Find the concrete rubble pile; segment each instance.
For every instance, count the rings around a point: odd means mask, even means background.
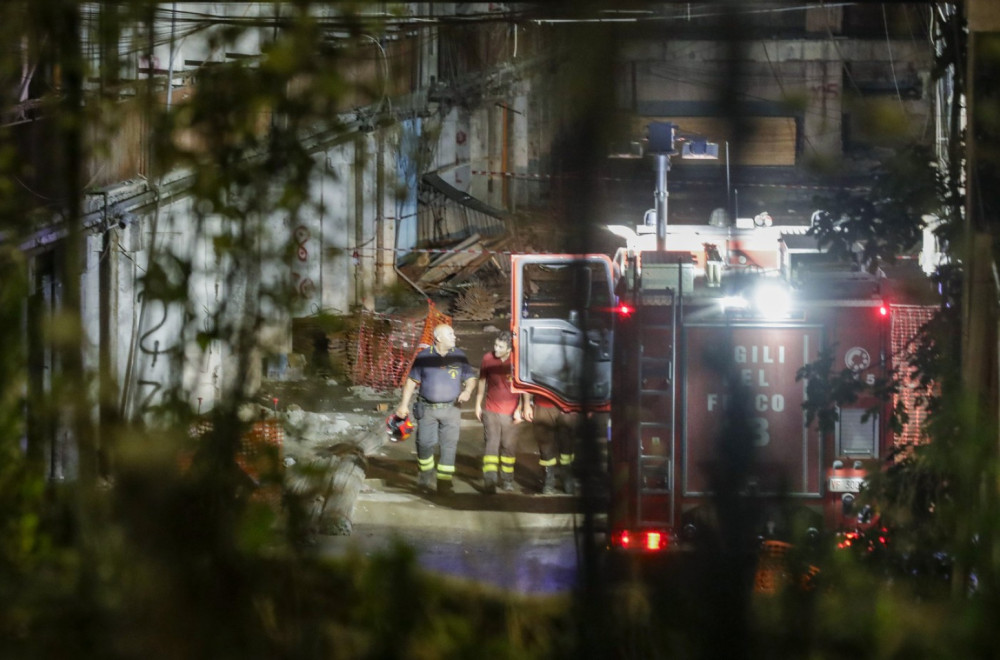
[[[349,401],[353,406],[353,412],[318,413],[305,411],[295,404],[289,405],[287,410],[280,413],[285,429],[284,461],[286,486],[289,491],[312,499],[309,506],[311,534],[349,535],[352,531],[351,510],[365,479],[368,456],[376,452],[386,440],[384,413],[377,409],[385,404],[376,404],[371,401]]]

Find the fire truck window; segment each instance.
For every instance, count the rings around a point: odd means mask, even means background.
[[[529,264],[524,267],[523,275],[522,314],[527,318],[555,318],[565,320],[579,326],[610,327],[610,312],[613,302],[610,297],[608,275],[600,265],[567,264],[563,265]]]
[[[605,330],[610,330],[612,326],[612,318],[614,303],[612,288],[612,284],[609,280],[609,275],[606,270],[595,264],[591,266],[589,272],[590,280],[588,284],[589,291],[588,320],[589,327]]]

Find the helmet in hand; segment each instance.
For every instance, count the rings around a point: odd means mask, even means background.
[[[392,414],[387,418],[386,423],[387,431],[390,436],[390,440],[394,442],[399,442],[407,440],[414,430],[414,426],[408,417],[400,417],[396,414]]]

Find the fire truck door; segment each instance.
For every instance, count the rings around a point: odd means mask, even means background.
[[[606,255],[514,255],[512,259],[512,331],[514,338],[514,387],[521,391],[543,394],[573,409],[607,409],[610,405],[614,296],[614,266]]]

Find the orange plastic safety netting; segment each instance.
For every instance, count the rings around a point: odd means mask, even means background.
[[[901,370],[901,386],[899,391],[894,397],[893,405],[903,402],[909,417],[907,422],[895,437],[895,445],[911,445],[922,441],[921,430],[927,418],[926,408],[919,404],[919,399],[930,393],[930,388],[922,388],[918,380],[912,376],[906,360],[913,351],[913,341],[921,327],[932,317],[935,311],[934,307],[914,305],[892,305],[891,340],[891,349],[895,365]]]
[[[284,426],[278,418],[270,418],[253,422],[248,430],[240,437],[240,445],[233,459],[254,485],[250,500],[262,501],[275,507],[280,507],[281,499],[281,486],[276,477],[283,472]],[[211,421],[203,419],[191,425],[189,432],[192,438],[202,438],[211,432],[213,427]],[[193,454],[185,451],[178,460],[183,471],[190,469],[193,459]]]
[[[420,349],[433,343],[433,328],[440,324],[452,324],[451,317],[438,311],[431,303],[426,316],[416,318],[383,314],[362,310],[351,367],[351,378],[353,383],[379,390],[389,390],[400,386],[408,373],[413,361]]]

